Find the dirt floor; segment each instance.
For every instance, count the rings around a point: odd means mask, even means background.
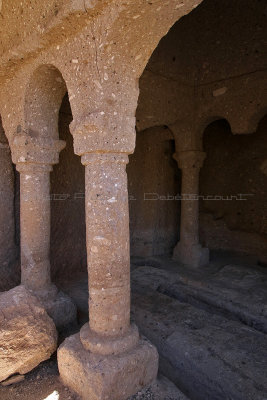
[[[56,355],[55,355],[49,360],[44,362],[31,372],[25,375],[25,378],[21,382],[3,387],[0,383],[0,399],[3,400],[65,400],[80,400],[79,396],[71,391],[62,384],[60,380],[57,366]],[[186,400],[186,397],[169,381],[165,377],[160,377],[154,384],[140,392],[139,392],[128,400]],[[88,398],[87,400],[92,400]]]
[[[60,382],[57,366],[56,357],[55,355],[49,360],[44,362],[31,372],[25,375],[25,379],[19,383],[4,387],[0,387],[0,400],[13,400],[17,399],[22,400],[77,400],[80,398],[73,393]]]

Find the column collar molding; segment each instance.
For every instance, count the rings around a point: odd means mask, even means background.
[[[86,153],[81,157],[81,161],[83,165],[95,164],[114,163],[123,164],[127,164],[129,160],[128,158],[128,154],[124,153]]]
[[[66,145],[65,141],[48,138],[32,137],[28,135],[21,135],[19,134],[14,137],[11,148],[12,156],[12,160],[14,164],[22,163],[41,164],[53,165],[59,163],[59,153]]]
[[[206,158],[206,153],[201,151],[193,150],[189,150],[191,151],[184,151],[178,152],[173,155],[173,158],[177,161],[179,169],[201,169]]]

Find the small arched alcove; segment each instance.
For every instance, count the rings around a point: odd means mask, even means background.
[[[32,75],[26,91],[25,101],[24,124],[24,129],[30,136],[35,137],[58,139],[58,125],[59,111],[63,97],[67,91],[66,84],[59,70],[52,65],[42,65],[36,69]]]

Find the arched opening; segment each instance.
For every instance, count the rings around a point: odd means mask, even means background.
[[[19,209],[18,205],[19,199],[19,179],[12,162],[10,149],[8,141],[6,137],[0,115],[0,163],[1,167],[0,186],[0,253],[0,291],[8,290],[17,285],[20,280],[19,255]]]
[[[59,139],[66,141],[66,146],[60,154],[59,163],[55,165],[51,174],[51,267],[52,277],[58,286],[60,287],[74,299],[78,307],[78,313],[80,322],[88,319],[88,304],[87,293],[88,289],[87,278],[87,271],[85,223],[85,208],[84,201],[85,197],[84,188],[84,167],[79,156],[75,155],[73,147],[73,139],[69,129],[69,126],[72,120],[72,114],[67,92],[63,98],[59,113],[59,121],[58,125]]]
[[[230,126],[224,121],[216,121],[207,127],[204,134],[204,149],[207,154],[205,163],[201,171],[200,180],[201,193],[205,199],[201,201],[200,214],[200,228],[202,240],[212,250],[216,250],[217,258],[221,251],[226,251],[230,254],[242,255],[243,263],[266,264],[267,258],[266,201],[266,176],[265,172],[267,144],[265,134],[267,120],[266,117],[261,120],[255,133],[248,135],[233,135]],[[207,195],[211,196],[211,200],[208,200]]]
[[[63,97],[67,91],[66,84],[59,70],[52,65],[42,65],[36,69],[31,77],[29,84],[26,91],[25,102],[25,117],[23,129],[26,132],[32,137],[58,139],[58,127],[59,111]]]
[[[130,156],[130,161],[127,169],[128,177],[130,217],[131,253],[131,257],[137,261],[139,257],[170,256],[173,248],[178,241],[179,231],[179,201],[176,194],[179,192],[180,174],[173,156],[175,149],[175,145],[174,140],[170,131],[167,127],[153,127],[137,133],[136,144],[136,148],[134,154]]]

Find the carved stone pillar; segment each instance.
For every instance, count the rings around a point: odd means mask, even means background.
[[[199,242],[199,201],[198,197],[199,193],[199,173],[205,159],[206,155],[204,152],[198,151],[183,151],[175,154],[174,157],[178,164],[178,166],[182,171],[182,182],[181,197],[182,195],[181,208],[180,240],[174,250],[172,258],[182,263],[196,267],[206,265],[209,261],[209,250],[206,248],[202,248]]]
[[[130,324],[130,267],[128,199],[126,165],[128,161],[127,152],[111,151],[93,151],[87,143],[77,146],[77,142],[81,139],[88,138],[85,128],[82,134],[74,132],[74,146],[79,155],[82,155],[82,162],[85,166],[85,192],[87,251],[89,290],[89,323],[83,326],[80,333],[65,340],[58,352],[58,362],[60,374],[64,383],[80,394],[82,398],[96,400],[124,400],[148,384],[157,376],[158,362],[157,350],[149,343],[139,337],[138,329],[134,324]],[[79,370],[79,379],[74,372]],[[96,137],[101,133],[95,132]]]
[[[62,327],[75,320],[76,316],[76,308],[69,297],[59,291],[55,285],[51,283],[50,268],[50,173],[52,170],[52,166],[58,162],[59,153],[65,146],[65,141],[37,138],[33,138],[24,135],[15,137],[12,148],[12,156],[17,169],[20,173],[20,219],[21,241],[21,284],[36,295],[42,302],[48,313],[54,321],[57,327]]]

